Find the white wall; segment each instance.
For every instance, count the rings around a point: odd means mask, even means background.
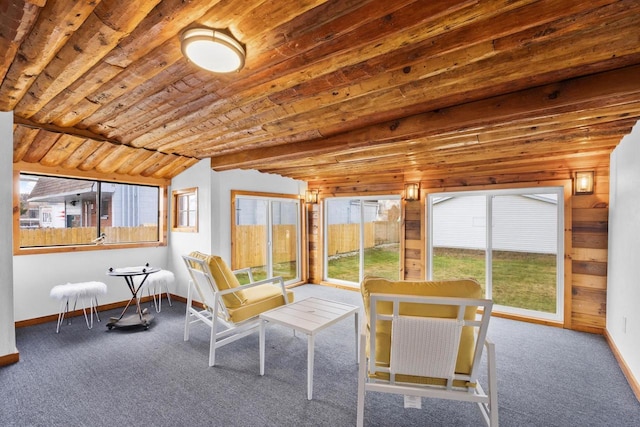
[[[608,249],[607,309],[606,329],[636,380],[640,381],[640,282],[638,268],[640,261],[640,122],[637,122],[630,135],[625,137],[611,155],[610,172],[609,242]]]
[[[12,242],[13,227],[12,222],[13,190],[12,162],[13,156],[13,112],[0,112],[0,157],[1,161],[0,168],[0,234],[2,241],[0,248],[0,357],[17,353],[15,336],[14,319],[13,291]]]
[[[39,255],[22,255],[13,257],[14,287],[14,301],[15,321],[26,320],[58,313],[59,302],[49,297],[50,290],[53,286],[70,282],[99,281],[106,283],[108,290],[106,295],[97,297],[100,305],[128,300],[132,296],[123,278],[107,276],[107,270],[111,267],[121,267],[143,265],[148,262],[150,265],[165,268],[167,264],[167,248],[163,247],[152,248],[118,249],[80,252],[51,253]]]
[[[203,160],[173,179],[171,185],[171,190],[179,190],[194,187],[198,188],[198,233],[171,232],[169,237],[170,257],[169,263],[176,277],[176,288],[173,293],[187,297],[188,276],[181,257],[195,250],[205,253],[220,255],[229,264],[231,260],[231,191],[235,190],[298,195],[303,194],[306,189],[306,183],[275,175],[251,171],[236,170],[221,172],[211,171],[209,160]]]
[[[212,240],[217,229],[213,223],[212,217],[213,201],[218,198],[212,193],[212,173],[209,160],[202,160],[176,177],[172,181],[170,191],[196,187],[198,191],[198,233],[173,232],[169,231],[169,269],[174,272],[176,279],[175,289],[171,290],[172,293],[187,297],[188,275],[183,263],[181,256],[194,251],[199,251],[205,253],[212,253]],[[169,224],[171,224],[171,218],[168,218]],[[172,212],[171,206],[168,212]]]

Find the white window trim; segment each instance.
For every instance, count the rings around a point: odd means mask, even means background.
[[[493,204],[488,201],[492,196],[516,194],[547,193],[556,193],[558,197],[557,210],[557,227],[556,234],[557,238],[556,269],[556,314],[501,305],[495,305],[494,311],[552,321],[563,321],[564,317],[564,221],[564,188],[560,186],[549,186],[547,187],[526,187],[510,189],[483,190],[450,192],[432,193],[427,196],[427,233],[426,246],[427,260],[426,279],[430,280],[433,276],[433,221],[429,220],[433,217],[433,198],[438,197],[481,196],[487,197],[487,227],[486,244],[487,248],[491,247],[492,213],[491,208]],[[487,295],[491,295],[492,281],[491,263],[492,259],[492,251],[485,249],[486,256],[485,273]]]

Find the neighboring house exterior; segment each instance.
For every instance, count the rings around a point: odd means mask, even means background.
[[[551,254],[557,254],[557,199],[552,195],[503,195],[493,197],[493,248],[497,250]],[[441,247],[484,250],[486,246],[486,196],[464,196],[462,197],[443,197],[434,201],[433,206],[433,247]]]
[[[73,179],[64,179],[49,177],[38,177],[31,191],[26,198],[27,207],[21,221],[26,227],[57,228],[90,227],[96,226],[99,217],[101,227],[133,227],[148,224],[157,224],[157,208],[158,192],[157,188],[134,185],[103,183]],[[100,185],[101,200],[98,205],[97,197],[98,185]]]
[[[328,201],[331,213],[328,217],[328,224],[359,224],[361,220],[361,215],[360,200],[342,199],[332,199]],[[379,201],[364,201],[364,223],[377,221],[379,210]]]
[[[235,217],[236,225],[266,225],[268,222],[268,212],[269,200],[257,197],[239,197],[236,199],[235,212]],[[274,225],[285,224],[298,224],[297,201],[280,200],[279,202],[271,201],[272,210],[271,215],[271,220]]]

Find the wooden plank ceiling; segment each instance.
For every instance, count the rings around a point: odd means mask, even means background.
[[[640,1],[636,0],[421,0],[301,0],[293,1],[229,0],[195,1],[173,0],[0,0],[0,111],[14,111],[14,162],[36,163],[72,171],[88,171],[169,179],[203,158],[210,158],[213,170],[249,168],[311,182],[344,182],[355,177],[471,177],[499,170],[523,174],[551,168],[589,167],[587,159],[607,155],[640,117]],[[198,25],[228,30],[247,47],[246,67],[236,73],[221,75],[200,70],[182,56],[178,38],[185,29]]]

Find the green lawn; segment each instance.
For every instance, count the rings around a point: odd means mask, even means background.
[[[398,245],[390,245],[371,248],[365,250],[365,274],[370,274],[394,280],[399,279],[399,256]],[[328,277],[343,280],[359,283],[359,258],[356,252],[332,257],[328,263]]]
[[[556,281],[556,255],[493,251],[493,299],[496,304],[551,313],[555,313]],[[434,255],[434,280],[475,277],[485,289],[485,262],[484,251],[444,248],[437,248]],[[398,280],[399,270],[399,253],[397,244],[372,248],[365,250],[365,274],[371,274],[394,280]],[[358,283],[359,258],[355,252],[332,257],[328,264],[330,278]],[[283,263],[274,267],[274,275],[284,275],[285,280],[295,275],[295,265],[291,263]],[[266,272],[259,268],[253,268],[254,280],[266,278]],[[248,282],[247,278],[241,278],[241,283]]]
[[[520,253],[516,252],[494,251],[493,256],[493,299],[496,304],[552,313],[555,312],[556,282],[556,256],[548,254]],[[434,279],[443,279],[461,277],[472,277],[479,281],[484,289],[485,265],[485,258],[484,251],[477,251],[460,249],[438,248],[434,257]]]
[[[276,263],[273,268],[273,276],[282,276],[285,282],[296,277],[296,262],[284,262],[282,263]],[[254,281],[262,280],[267,278],[267,272],[264,266],[259,267],[253,267],[251,269]],[[238,274],[237,277],[241,285],[249,283],[249,279],[247,274]]]
[[[555,313],[556,279],[556,259],[555,255],[495,251],[493,255],[493,299],[496,304],[546,312]],[[484,289],[485,265],[484,251],[438,248],[434,256],[434,279],[439,280],[444,279],[472,277],[479,281]],[[397,246],[389,248],[373,248],[365,250],[365,269],[367,273],[374,274],[394,280],[398,279],[398,268],[399,260]],[[329,277],[358,283],[358,268],[359,260],[356,253],[332,258],[329,262]]]

